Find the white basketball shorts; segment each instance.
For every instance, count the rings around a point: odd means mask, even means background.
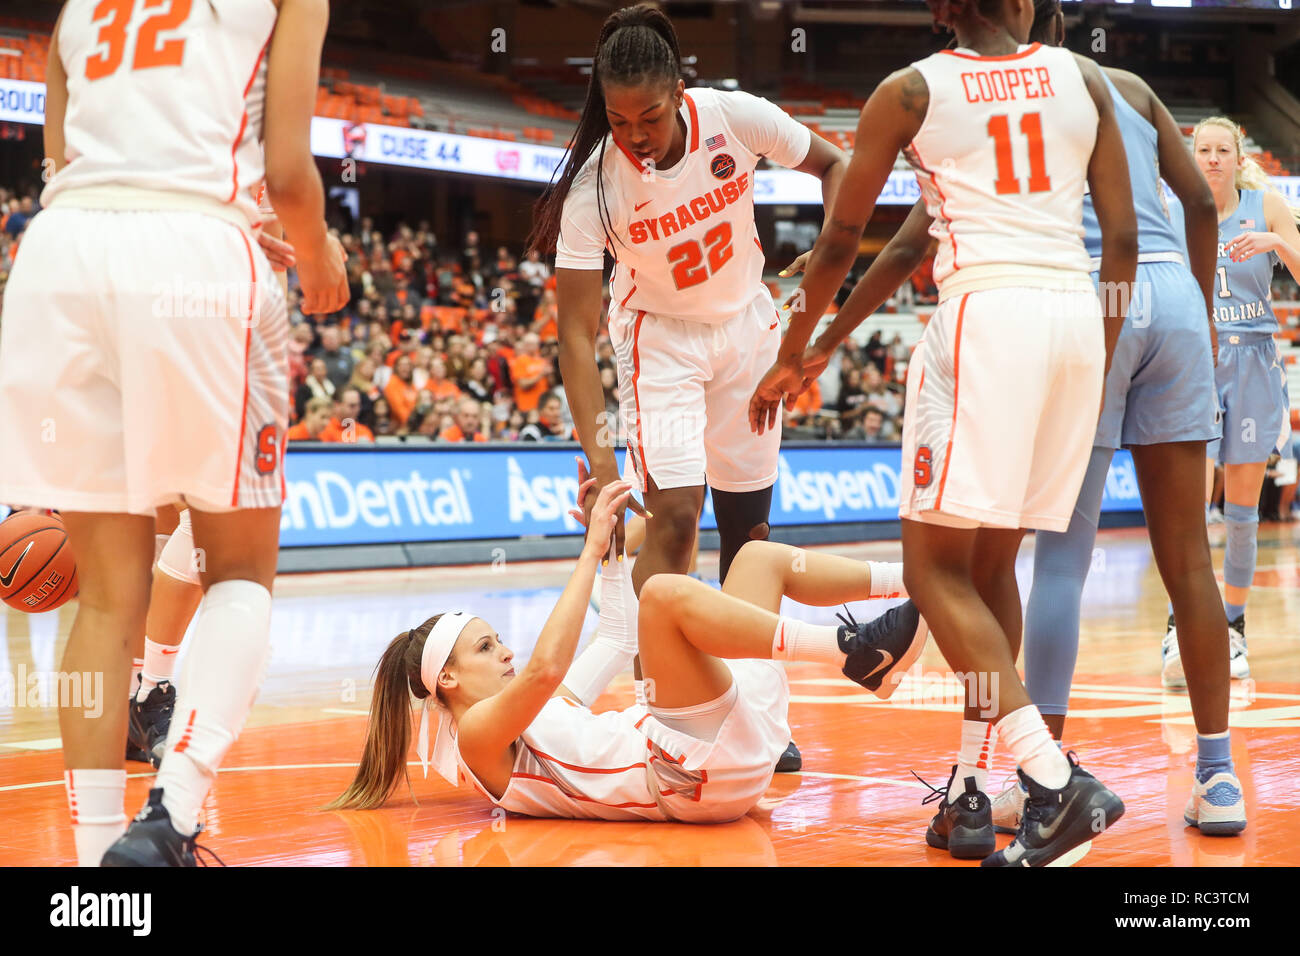
[[[706,324],[612,306],[608,328],[616,357],[622,431],[626,434],[633,479],[644,493],[647,473],[661,490],[707,484],[722,491],[744,492],[764,489],[776,482],[780,447],[780,424],[758,436],[748,426],[748,404],[757,385],[777,357],[781,336],[775,306],[764,287],[742,314],[720,324]]]
[[[287,316],[284,295],[255,239],[221,218],[194,211],[123,211],[55,206],[32,219],[5,291],[0,333],[0,448],[4,448],[4,468],[0,470],[0,501],[72,511],[153,514],[156,507],[181,500],[207,511],[280,506],[283,499],[281,448],[288,417]]]
[[[1101,403],[1104,366],[1104,324],[1095,290],[1018,287],[983,290],[951,298],[937,308],[910,363],[904,423],[900,517],[959,527],[1031,528],[1059,532],[1067,530],[1089,459]]]

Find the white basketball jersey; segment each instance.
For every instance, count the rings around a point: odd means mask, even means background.
[[[1087,274],[1091,267],[1083,242],[1082,209],[1089,164],[1097,134],[1098,112],[1077,64],[1068,50],[1032,44],[1009,56],[981,57],[964,50],[946,50],[913,64],[929,87],[929,109],[920,129],[903,155],[915,169],[939,245],[934,274],[943,298],[1015,278],[1048,270]]]
[[[646,764],[653,754],[653,746],[637,728],[649,712],[642,706],[597,715],[568,698],[551,698],[516,743],[517,752],[510,783],[500,800],[494,799],[460,759],[461,773],[498,807],[530,816],[584,819],[662,821],[668,819],[652,792]]]
[[[68,191],[92,187],[130,187],[155,193],[197,196],[234,209],[253,226],[261,222],[252,193],[265,174],[261,147],[266,70],[266,49],[277,19],[277,7],[269,0],[164,0],[106,3],[99,0],[69,0],[63,12],[58,35],[59,56],[67,76],[69,99],[64,127],[67,165],[48,183],[41,200],[47,207]]]
[[[791,168],[805,160],[812,133],[768,101],[740,92],[695,89],[687,92],[680,114],[686,125],[686,151],[681,161],[669,170],[644,170],[638,160],[607,135],[598,194],[596,173],[601,151],[594,152],[575,179],[565,203],[557,249],[556,268],[601,269],[606,247],[617,261],[610,289],[614,306],[716,325],[738,316],[760,291],[764,257],[754,221],[753,199],[754,171],[761,156]],[[609,215],[603,218],[600,203],[602,198]]]

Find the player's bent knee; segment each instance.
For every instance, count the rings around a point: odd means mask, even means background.
[[[651,576],[643,584],[638,598],[641,610],[652,610],[657,613],[661,613],[672,606],[679,590],[682,576],[664,573],[659,573]]]

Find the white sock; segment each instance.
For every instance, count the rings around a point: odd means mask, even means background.
[[[164,789],[163,803],[177,831],[186,836],[193,834],[204,799],[215,778],[218,767],[243,726],[264,677],[269,660],[270,591],[258,584],[244,580],[227,580],[210,585],[197,617],[192,642],[178,684],[178,697],[167,740],[167,749],[154,786]]]
[[[997,734],[1026,775],[1048,789],[1059,789],[1065,786],[1071,775],[1070,764],[1048,730],[1037,708],[1031,704],[1005,715],[996,725]]]
[[[838,626],[816,625],[781,616],[773,636],[771,658],[775,660],[830,663],[842,668],[846,660],[846,656],[839,646],[837,637]]]
[[[892,598],[901,596],[903,592],[903,563],[879,562],[867,561],[870,572],[870,586],[869,597],[874,598]]]
[[[987,780],[996,742],[996,735],[991,723],[963,719],[961,733],[961,745],[957,759],[957,770],[949,787],[948,798],[950,803],[954,803],[965,790],[966,777],[974,777],[978,790],[987,793]]]
[[[101,769],[65,770],[65,788],[67,793],[79,866],[87,867],[98,866],[105,852],[124,833],[127,818],[124,810],[125,770]]]
[[[133,658],[132,669],[128,695],[130,699],[134,699],[136,695],[137,687],[142,677],[142,673],[144,662],[144,658]]]
[[[136,701],[143,702],[151,690],[163,681],[171,681],[180,645],[173,646],[158,643],[145,636],[145,653],[141,675],[141,684],[136,696]]]

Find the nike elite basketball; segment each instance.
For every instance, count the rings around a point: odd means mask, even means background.
[[[30,613],[43,612],[57,608],[76,595],[78,590],[75,558],[68,543],[63,521],[57,516],[44,513],[23,512],[11,516],[0,524],[0,600],[12,608]]]

